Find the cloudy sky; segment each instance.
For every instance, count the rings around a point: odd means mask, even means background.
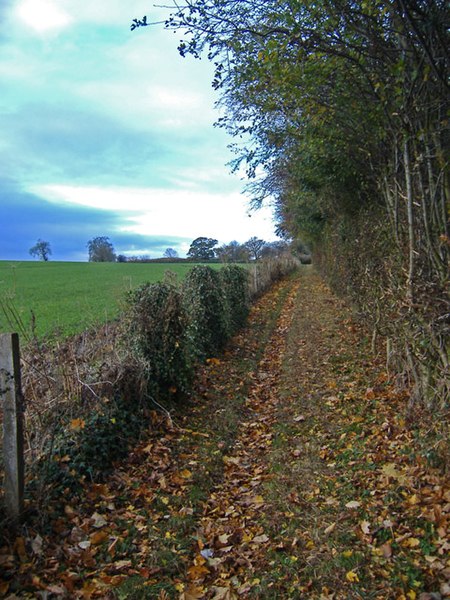
[[[219,115],[213,105],[217,97],[211,87],[212,71],[207,61],[179,57],[177,49],[178,36],[158,26],[129,30],[134,17],[157,20],[164,15],[149,0],[0,0],[0,260],[30,260],[29,249],[40,238],[50,242],[54,260],[87,260],[86,242],[94,236],[108,236],[119,254],[161,256],[167,247],[174,247],[183,257],[196,236],[216,237],[222,244],[234,240],[242,242],[255,235],[267,240],[275,240],[270,208],[248,215],[248,198],[242,194],[244,182],[225,165],[233,157],[227,145],[232,140],[212,125]]]

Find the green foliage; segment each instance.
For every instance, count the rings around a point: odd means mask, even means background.
[[[235,265],[228,265],[219,271],[221,285],[228,314],[228,320],[230,324],[230,332],[233,333],[245,325],[249,310],[249,275],[248,271]]]
[[[39,475],[51,494],[58,494],[67,489],[77,492],[84,480],[101,480],[110,470],[114,461],[125,457],[131,444],[136,440],[145,422],[143,408],[129,398],[118,394],[116,398],[105,399],[90,412],[80,409],[83,416],[73,420],[61,422],[54,433],[45,457],[37,466]]]
[[[192,372],[192,362],[190,356],[187,333],[187,317],[181,293],[175,285],[164,282],[144,284],[130,294],[126,316],[126,325],[125,336],[128,344],[138,360],[148,384],[148,391],[152,394],[158,396],[168,394],[170,389],[185,392],[189,388]]]
[[[448,268],[450,252],[448,217],[448,77],[448,5],[442,0],[431,2],[368,0],[362,2],[320,1],[247,3],[230,0],[194,0],[180,5],[173,1],[173,12],[165,26],[184,32],[179,52],[199,56],[205,49],[215,66],[214,87],[220,91],[224,115],[218,123],[236,138],[234,168],[245,167],[251,183],[248,187],[253,204],[261,204],[268,196],[276,199],[279,233],[308,241],[324,272],[354,299],[363,298],[370,325],[395,341],[395,370],[415,386],[415,400],[428,406],[448,407]],[[376,221],[365,219],[376,213]]]
[[[188,334],[193,344],[194,353],[199,359],[214,356],[222,349],[230,334],[230,323],[228,317],[228,313],[221,285],[220,274],[207,266],[196,265],[187,275],[183,283],[183,295],[186,309],[189,316]]]
[[[186,257],[196,261],[211,260],[215,258],[215,251],[214,249],[218,242],[216,239],[209,238],[203,237],[198,237],[192,242]]]
[[[89,262],[114,262],[116,258],[113,245],[108,237],[104,236],[99,236],[89,240],[87,244],[89,257]]]

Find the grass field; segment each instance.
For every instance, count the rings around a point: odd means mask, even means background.
[[[34,313],[35,332],[38,337],[49,336],[64,336],[79,332],[94,324],[102,323],[117,316],[127,292],[145,282],[153,282],[163,279],[165,271],[169,270],[177,274],[181,280],[188,270],[192,268],[192,263],[87,263],[65,262],[0,261],[0,332],[16,331],[26,338],[31,334]]]

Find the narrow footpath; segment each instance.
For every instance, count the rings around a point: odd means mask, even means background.
[[[247,328],[236,337],[222,357],[211,357],[198,371],[196,389],[187,403],[169,414],[152,410],[149,435],[102,483],[86,484],[79,496],[65,498],[61,506],[47,507],[51,516],[33,520],[15,540],[0,542],[0,567],[5,575],[0,585],[0,597],[56,599],[214,599],[427,600],[450,599],[449,523],[450,489],[444,442],[429,419],[427,430],[418,427],[427,415],[406,416],[407,393],[397,390],[385,371],[384,357],[371,355],[369,335],[344,303],[335,297],[310,266],[304,268],[296,275],[279,283],[254,305]]]

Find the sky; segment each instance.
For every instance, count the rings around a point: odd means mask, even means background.
[[[240,174],[232,174],[227,163],[234,157],[227,145],[233,142],[224,131],[213,126],[220,115],[214,105],[219,98],[211,86],[213,68],[206,59],[180,58],[177,49],[179,35],[159,25],[131,30],[132,19],[147,16],[149,21],[158,21],[169,13],[145,0],[0,0],[0,260],[32,260],[28,250],[40,239],[50,242],[52,260],[87,261],[87,242],[95,236],[108,236],[118,254],[159,258],[169,246],[184,257],[194,239],[201,236],[216,238],[220,244],[235,240],[242,242],[254,236],[270,241],[276,239],[270,206],[252,213],[249,209],[249,197],[243,194],[245,179]]]

